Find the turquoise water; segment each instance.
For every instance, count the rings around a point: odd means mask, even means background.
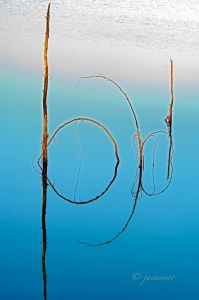
[[[106,68],[103,63],[100,70],[96,52],[78,67],[76,60],[76,53],[68,59],[68,70],[63,71],[58,57],[56,61],[53,53],[59,52],[59,47],[55,47],[50,58],[51,74],[48,102],[50,136],[63,123],[77,117],[82,117],[94,119],[106,126],[118,144],[120,161],[117,171],[117,175],[107,192],[94,202],[83,205],[72,204],[58,197],[49,185],[47,192],[47,208],[46,215],[47,247],[45,264],[47,277],[47,299],[198,299],[198,233],[199,229],[198,212],[198,192],[197,188],[199,160],[198,156],[199,112],[198,65],[198,60],[188,58],[191,42],[181,53],[167,44],[169,50],[166,55],[156,48],[157,42],[148,53],[160,54],[160,58],[153,58],[154,66],[142,64],[142,57],[146,62],[150,60],[141,44],[137,64],[141,68],[132,68],[126,55],[120,56],[121,38],[111,49],[106,43],[104,57],[107,50]],[[41,174],[36,172],[32,164],[34,154],[38,158],[41,147],[42,131],[42,57],[39,50],[30,49],[31,41],[22,42],[12,54],[1,49],[0,73],[1,171],[0,193],[1,197],[0,224],[1,228],[0,291],[0,299],[45,299],[43,294],[45,282],[42,271],[42,185]],[[96,126],[85,122],[65,126],[49,147],[49,162],[48,177],[62,195],[77,202],[86,201],[102,193],[113,178],[116,162],[113,145],[104,131]],[[144,137],[156,130],[167,130],[164,120],[168,113],[170,100],[170,81],[169,59],[174,57],[174,82],[175,100],[173,114],[173,138],[174,148],[172,180],[168,188],[162,193],[152,198],[142,193],[136,203],[131,191],[138,164],[132,143],[132,137],[136,132],[135,123],[126,101],[121,93],[112,85],[102,80],[83,80],[77,85],[80,77],[97,71],[104,72],[119,84],[129,96],[137,114],[141,132]],[[157,193],[167,185],[167,160],[169,141],[166,135],[158,135],[155,156],[154,180]],[[144,153],[144,163],[143,184],[149,193],[153,193],[153,160],[154,138],[147,143]],[[15,8],[13,14],[19,18],[13,31],[23,24],[22,11],[26,10],[25,4],[20,1],[19,14]],[[84,22],[85,3],[88,5],[89,21],[91,17],[89,6],[92,1],[84,2],[78,1],[78,14],[74,16],[75,20],[81,11]],[[122,49],[130,54],[133,49],[125,50],[133,41],[124,35],[125,42]],[[113,17],[120,14],[113,4],[106,14]],[[62,48],[66,44],[51,35],[52,47],[57,43]],[[1,1],[5,15],[9,19],[8,1]],[[39,14],[45,15],[47,1],[41,1],[42,10],[38,9]],[[76,29],[73,42],[69,45],[69,52],[77,43],[78,38]],[[124,1],[121,10],[125,16],[125,4],[129,9],[130,1]],[[105,42],[116,41],[117,30]],[[17,53],[19,47],[24,55],[23,64]],[[124,67],[119,73],[116,61],[124,63]],[[8,41],[4,40],[4,49],[14,32],[8,32]],[[30,33],[35,37],[35,43],[40,40],[34,30]],[[180,61],[181,57],[187,57],[187,62],[191,61],[190,65]],[[89,34],[88,44],[90,45],[93,36],[92,29]],[[195,19],[189,17],[185,23],[193,24]],[[89,246],[80,242],[91,244],[105,244],[100,246]],[[86,41],[83,37],[82,47],[84,53]],[[101,8],[99,1],[96,1],[99,13]],[[196,33],[192,27],[192,42]],[[36,158],[33,165],[39,171]],[[110,51],[114,53],[111,61],[109,57]],[[126,13],[126,21],[129,22],[129,13]],[[141,13],[136,24],[140,24]],[[184,1],[183,11],[188,2]],[[22,46],[30,51],[25,53]],[[182,42],[178,38],[175,45]],[[102,46],[96,44],[97,51]],[[40,23],[35,22],[33,29]],[[43,44],[43,26],[41,32]],[[24,36],[28,36],[25,27]],[[106,17],[102,14],[105,25]],[[24,37],[18,36],[21,42]],[[132,211],[134,212],[128,224]],[[186,74],[180,70],[187,70]],[[34,56],[37,51],[39,56]]]
[[[137,165],[131,139],[135,131],[134,123],[125,101],[120,94],[105,83],[101,83],[101,88],[91,89],[82,85],[77,87],[70,82],[70,89],[65,85],[60,85],[52,80],[49,97],[49,120],[51,134],[61,122],[80,116],[96,118],[111,131],[119,146],[120,163],[116,179],[106,194],[95,202],[85,205],[72,205],[59,198],[49,187],[46,220],[48,244],[46,260],[48,299],[132,299],[160,298],[180,299],[197,299],[198,293],[197,279],[198,227],[197,171],[198,167],[197,149],[198,121],[197,91],[195,86],[175,86],[176,101],[174,111],[174,140],[173,177],[169,188],[163,193],[155,197],[148,197],[143,194],[137,205],[133,216],[126,230],[113,242],[101,247],[91,247],[77,243],[80,241],[97,244],[111,240],[124,227],[131,213],[135,201],[130,192]],[[15,70],[10,70],[1,77],[1,136],[3,141],[1,151],[1,266],[1,299],[26,299],[42,299],[43,285],[41,267],[41,203],[42,197],[41,176],[32,168],[32,158],[40,147],[41,133],[41,82],[31,74],[27,77]],[[82,157],[82,165],[76,199],[86,200],[100,194],[112,177],[115,163],[113,146],[103,131],[93,125],[83,123],[77,125]],[[56,140],[56,144],[49,148],[49,175],[66,197],[74,199],[74,195],[80,159],[74,125],[69,125]],[[158,88],[146,86],[148,97],[146,102],[135,102],[142,132],[146,135],[157,129],[166,129],[163,119],[167,111],[168,105],[165,95],[169,93],[164,86]],[[155,175],[157,192],[165,184],[167,157],[165,147],[168,143],[167,139],[160,138],[157,145]],[[145,161],[148,154],[149,168],[143,178],[147,187],[152,190],[151,165],[152,142],[148,144]],[[151,276],[176,276],[172,281],[146,281],[140,286],[146,275]],[[154,105],[153,98],[162,92],[163,98],[162,105]],[[128,94],[139,94],[140,86],[131,88],[127,83]],[[140,273],[141,280],[132,280],[134,273]],[[153,116],[152,121],[147,112],[150,105]],[[76,98],[71,97],[76,93]]]

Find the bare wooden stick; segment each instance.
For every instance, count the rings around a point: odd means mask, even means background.
[[[44,79],[43,99],[43,133],[42,148],[43,164],[47,164],[48,162],[47,144],[48,136],[48,121],[47,108],[47,104],[48,84],[48,48],[49,32],[50,12],[50,3],[48,6],[46,20],[46,28],[44,46],[44,75],[43,73]]]
[[[172,130],[173,112],[174,97],[173,80],[173,62],[174,61],[170,60],[170,76],[171,94],[171,101],[169,111],[169,123],[170,121],[169,131],[170,143],[168,157],[168,164],[167,179],[171,178],[170,177],[170,167],[172,158],[173,148]]]
[[[173,62],[171,58],[170,60],[170,69],[171,67],[170,76],[171,92],[171,101],[169,113],[170,117],[170,130],[169,132],[171,137],[172,133],[172,116],[173,112],[174,96],[173,81]]]

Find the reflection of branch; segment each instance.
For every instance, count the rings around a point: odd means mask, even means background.
[[[104,242],[98,244],[94,244],[85,242],[80,242],[78,243],[93,247],[98,247],[109,244],[115,240],[125,231],[129,224],[134,214],[136,208],[138,197],[139,199],[139,194],[141,190],[142,186],[142,172],[140,172],[140,168],[138,168],[139,172],[139,179],[137,172],[135,177],[138,178],[138,183],[137,189],[134,195],[134,199],[135,197],[133,208],[131,213],[127,221],[122,229],[112,238]],[[135,180],[136,182],[137,180],[137,179]]]
[[[56,189],[49,179],[48,178],[48,182],[57,195],[61,198],[71,203],[76,204],[84,204],[92,202],[98,199],[107,192],[110,187],[114,181],[117,175],[117,170],[119,165],[120,159],[119,161],[118,149],[117,145],[114,139],[110,133],[105,126],[94,120],[87,118],[76,118],[66,122],[57,129],[50,139],[48,145],[49,146],[52,141],[55,137],[59,130],[70,124],[74,122],[81,121],[87,121],[91,123],[95,124],[100,127],[106,132],[114,146],[116,161],[116,163],[113,178],[103,192],[99,195],[91,199],[84,201],[76,202],[75,200],[71,200],[61,195]],[[43,156],[40,156],[39,160],[38,158],[38,164],[42,170],[40,163],[41,157]]]
[[[74,202],[76,199],[76,194],[79,182],[80,173],[82,164],[82,157],[81,153],[80,144],[78,133],[77,127],[76,125],[76,121],[75,123],[75,128],[77,141],[78,145],[78,149],[80,160],[80,164],[78,172],[76,184],[75,188],[74,197]]]
[[[155,192],[155,181],[154,174],[155,160],[155,154],[156,148],[157,140],[156,136],[153,136],[155,140],[154,149],[153,153],[152,166],[152,174],[153,186],[154,190],[153,188],[153,195]]]
[[[42,207],[42,265],[43,283],[43,289],[44,299],[46,300],[47,298],[47,283],[46,266],[45,262],[46,256],[47,244],[47,240],[46,221],[46,213],[47,195],[47,165],[45,164],[43,165],[42,174],[42,184],[43,188]]]
[[[144,188],[142,183],[142,190],[146,195],[151,196],[156,196],[161,194],[168,189],[169,186],[171,182],[172,178],[173,170],[173,166],[171,161],[170,165],[171,163],[171,171],[169,180],[166,186],[159,192],[155,193],[156,192],[150,193],[148,193]]]
[[[137,203],[137,199],[135,199],[133,208],[131,213],[125,225],[122,229],[122,230],[117,233],[118,234],[113,237],[113,238],[101,243],[97,244],[95,244],[84,242],[79,241],[80,244],[82,244],[93,247],[101,247],[101,246],[109,244],[118,238],[126,229],[129,224],[130,221],[135,211],[135,210]]]
[[[78,171],[76,184],[74,194],[74,202],[76,202],[76,195],[78,187],[80,174],[82,163],[83,162],[80,162],[79,169]]]
[[[76,202],[76,200],[71,200],[65,197],[59,193],[49,179],[48,178],[48,182],[54,191],[58,196],[64,200],[73,204],[81,205],[82,204],[87,204],[93,202],[98,199],[102,197],[109,189],[115,180],[117,175],[117,170],[119,165],[119,161],[117,161],[115,167],[114,171],[114,175],[112,179],[102,193],[93,198],[84,201],[80,200],[80,202]]]
[[[144,193],[149,196],[155,196],[160,194],[164,192],[169,186],[171,182],[173,170],[172,161],[170,161],[170,163],[172,170],[170,175],[170,179],[167,185],[159,192],[155,193],[155,189],[152,193],[148,193],[145,189],[143,185],[142,180],[141,181],[141,188]],[[147,139],[146,137],[142,144],[143,148],[144,148],[145,143],[149,140],[149,138],[153,137],[157,139],[155,135],[159,133],[165,134],[170,138],[169,133],[166,132],[166,131],[158,130],[160,131],[156,131],[148,135]],[[154,168],[154,152],[153,155],[153,167],[151,168]],[[171,150],[172,148],[172,144],[171,144],[170,144]],[[170,143],[171,143],[171,140],[170,139]],[[155,152],[155,149],[154,150]]]
[[[168,157],[168,167],[167,178],[168,180],[171,176],[171,172],[170,167],[172,163],[172,158],[174,149],[173,151],[173,144],[172,135],[171,133],[170,139],[170,143]]]

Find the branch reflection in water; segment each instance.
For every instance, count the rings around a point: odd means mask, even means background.
[[[47,196],[47,185],[48,187],[47,180],[47,164],[46,167],[43,165],[44,166],[42,170],[42,186],[43,190],[42,205],[42,266],[43,284],[43,291],[44,299],[46,300],[47,298],[47,282],[46,263],[46,257],[47,243],[47,239],[46,220],[46,214]]]
[[[139,130],[139,126],[137,117],[129,98],[127,95],[117,83],[111,79],[103,75],[99,74],[95,74],[91,76],[87,76],[80,78],[83,79],[96,78],[100,78],[113,84],[117,87],[124,96],[128,103],[132,112],[135,121],[136,129],[136,134],[134,135],[132,140],[136,155],[138,163],[139,163],[135,177],[132,186],[131,193],[134,198],[134,204],[130,215],[127,221],[122,229],[112,238],[102,243],[95,244],[84,242],[79,242],[79,243],[94,247],[99,247],[104,245],[109,244],[120,236],[126,229],[135,211],[136,205],[142,191],[149,196],[153,196],[158,195],[164,192],[168,188],[170,184],[172,179],[173,169],[172,161],[173,153],[172,125],[172,118],[174,98],[173,83],[173,62],[174,61],[170,60],[171,70],[170,76],[171,80],[170,79],[171,87],[171,101],[169,110],[169,114],[165,120],[164,120],[167,124],[169,133],[161,130],[153,132],[146,138],[142,141],[141,137],[141,133]],[[167,180],[169,180],[167,185],[159,192],[155,193],[154,169],[155,163],[155,152],[157,140],[156,134],[161,133],[169,137],[169,144],[168,163]],[[155,144],[154,147],[152,163],[152,169],[153,185],[154,189],[152,193],[147,192],[143,185],[144,158],[143,153],[144,147],[146,143],[152,136],[155,140]],[[139,152],[135,144],[135,140],[139,140],[138,141]],[[134,189],[137,183],[137,188],[135,191]]]

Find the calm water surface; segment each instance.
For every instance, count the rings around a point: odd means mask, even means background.
[[[75,203],[71,203],[61,198],[48,185],[46,220],[47,248],[45,261],[46,273],[42,269],[42,245],[44,233],[41,220],[42,204],[42,176],[33,169],[32,160],[35,154],[39,157],[42,133],[42,57],[47,1],[0,1],[0,65],[1,175],[0,190],[1,200],[0,223],[1,228],[0,299],[46,299],[43,293],[46,284],[47,299],[198,299],[198,256],[199,244],[198,191],[199,103],[199,70],[198,49],[199,23],[198,19],[199,1],[115,1],[77,1],[51,1],[51,26],[49,47],[50,81],[48,103],[50,136],[63,123],[77,117],[92,118],[103,124],[111,133],[118,145],[120,161],[117,170],[113,144],[103,129],[87,122],[72,123],[61,130],[49,147],[49,164],[48,175],[51,182],[61,195]],[[77,86],[80,76],[103,73],[115,80],[129,96],[136,112],[143,138],[157,130],[168,131],[164,119],[168,114],[170,99],[170,57],[174,62],[174,77],[175,99],[173,113],[173,138],[174,148],[172,180],[165,192],[153,197],[142,193],[136,203],[131,191],[138,165],[131,139],[136,132],[135,123],[127,102],[117,88],[103,80],[83,80]],[[158,134],[157,141],[153,138],[147,142],[144,152],[143,184],[148,193],[161,192],[167,185],[167,163],[169,140],[166,135]],[[100,196],[96,200],[84,205],[76,204]],[[36,158],[34,165],[39,170]]]

